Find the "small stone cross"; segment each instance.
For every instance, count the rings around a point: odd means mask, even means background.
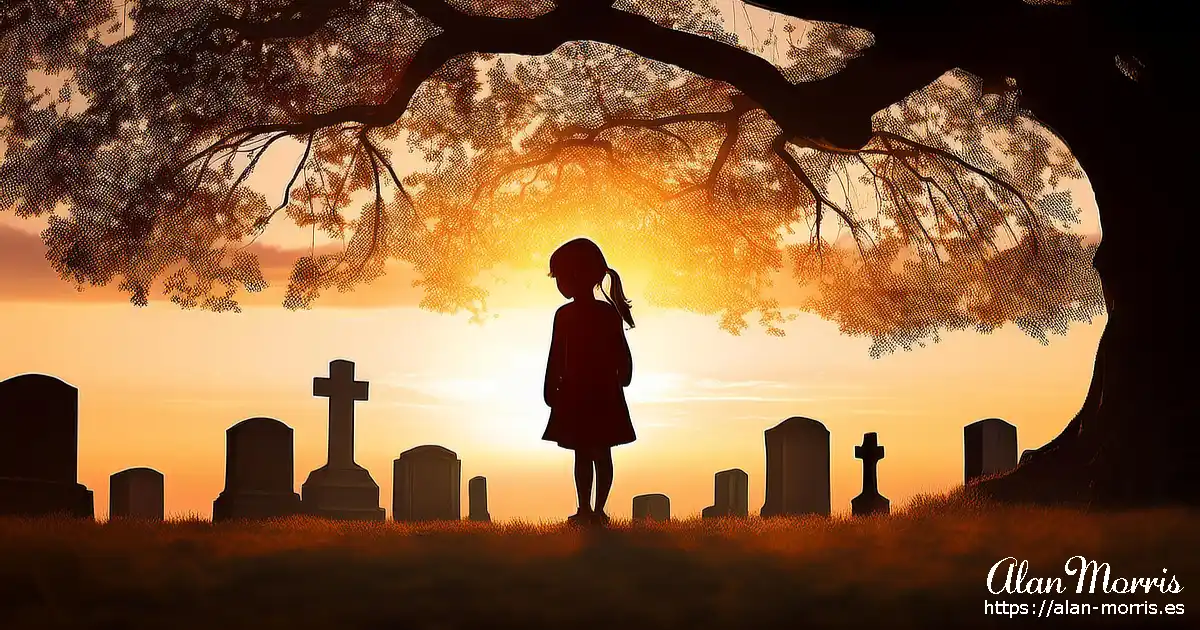
[[[861,494],[852,500],[852,513],[856,516],[861,516],[873,514],[887,514],[890,509],[890,501],[878,493],[877,472],[877,463],[884,458],[884,448],[878,444],[877,432],[864,433],[863,444],[854,448],[855,457],[863,461],[863,489]]]
[[[884,458],[884,448],[878,444],[877,433],[871,432],[864,435],[863,444],[854,448],[855,458],[863,460],[863,492],[877,492],[877,462]]]

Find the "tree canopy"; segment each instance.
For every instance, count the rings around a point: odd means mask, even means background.
[[[1015,89],[952,67],[939,67],[925,79],[856,64],[876,47],[871,31],[830,22],[810,22],[723,0],[130,0],[125,11],[120,0],[7,0],[0,4],[0,206],[24,217],[46,217],[48,258],[64,278],[86,286],[116,282],[139,305],[158,289],[185,308],[236,309],[239,294],[267,286],[251,244],[275,223],[290,221],[338,244],[296,260],[284,306],[307,308],[325,291],[367,283],[401,260],[419,273],[425,309],[481,313],[487,301],[480,274],[499,265],[543,265],[569,216],[624,236],[631,253],[654,263],[651,301],[720,317],[722,327],[736,334],[754,312],[768,331],[781,335],[786,312],[765,290],[778,270],[803,289],[803,309],[838,323],[844,333],[872,337],[876,354],[938,338],[940,331],[1014,324],[1039,339],[1100,313],[1104,301],[1092,262],[1095,246],[1073,230],[1081,210],[1065,186],[1084,176],[1065,144],[1020,107]],[[291,145],[294,155],[272,199],[246,185],[248,177]],[[730,27],[721,13],[732,7],[742,27]]]

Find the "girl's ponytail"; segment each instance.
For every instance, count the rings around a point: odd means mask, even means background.
[[[607,268],[606,273],[610,278],[612,290],[612,296],[605,292],[601,284],[601,291],[608,302],[615,307],[618,313],[631,329],[635,326],[631,313],[631,303],[626,297],[623,291],[622,284],[619,276],[615,270],[611,268]]]

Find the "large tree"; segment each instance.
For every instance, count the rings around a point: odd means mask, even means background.
[[[305,308],[326,288],[347,289],[381,275],[395,259],[419,273],[427,309],[482,312],[487,294],[479,274],[500,264],[542,264],[567,219],[626,236],[633,254],[656,262],[651,297],[656,303],[721,315],[721,325],[736,334],[753,311],[770,331],[782,335],[783,309],[766,291],[773,273],[786,266],[804,296],[801,308],[838,322],[845,333],[871,336],[877,354],[936,340],[941,331],[1013,324],[1040,338],[1108,309],[1088,399],[1062,434],[1010,474],[979,487],[1000,498],[1107,503],[1197,502],[1183,468],[1194,457],[1194,406],[1186,399],[1188,319],[1179,301],[1192,263],[1182,255],[1182,213],[1195,204],[1179,192],[1185,120],[1173,90],[1178,50],[1167,31],[1146,39],[1146,2],[1132,15],[1100,2],[1063,6],[1004,0],[977,2],[760,1],[780,14],[756,18],[738,1],[743,27],[730,29],[709,0],[129,0],[4,0],[0,7],[0,100],[5,155],[0,166],[0,207],[47,220],[48,256],[63,277],[84,285],[116,282],[140,305],[157,286],[183,307],[235,310],[239,292],[265,287],[251,243],[280,219],[314,230],[313,250],[296,261],[284,305]],[[1105,235],[1098,251],[1071,230],[1080,210],[1064,187],[1084,168],[1095,192]],[[288,144],[294,149],[277,197],[269,200],[245,183]],[[315,247],[316,232],[345,245],[336,251]],[[808,238],[784,238],[799,226]]]

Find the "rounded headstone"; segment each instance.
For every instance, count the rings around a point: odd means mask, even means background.
[[[257,417],[239,422],[227,430],[226,447],[226,488],[235,488],[241,491],[274,492],[284,491],[291,492],[294,487],[293,429],[275,418]]]
[[[810,418],[797,416],[788,418],[764,432],[766,452],[766,484],[764,505],[760,512],[762,516],[819,514],[828,516],[831,512],[831,488],[830,432],[822,423]]]
[[[56,377],[40,374],[24,374],[0,382],[0,515],[35,516],[62,514],[83,518],[93,518],[94,509],[92,492],[77,482],[78,434],[78,389]]]
[[[475,476],[468,481],[468,493],[469,497],[468,516],[468,520],[483,522],[490,522],[490,514],[488,510],[487,481],[485,477],[481,476]]]
[[[213,521],[241,518],[267,518],[294,515],[301,511],[300,497],[294,490],[294,470],[293,429],[274,418],[256,417],[245,420],[229,428],[226,433],[226,465],[225,488],[214,502]]]
[[[26,479],[73,484],[77,481],[78,434],[78,390],[73,386],[57,378],[41,374],[24,374],[0,382],[0,478]]]
[[[143,467],[137,467],[124,470],[110,476],[110,519],[129,518],[148,520],[164,520],[164,477],[162,473],[154,469]]]
[[[393,520],[404,521],[461,520],[460,486],[461,482],[461,462],[455,452],[437,445],[423,445],[404,451],[393,463]]]
[[[794,416],[786,419],[775,426],[766,430],[767,433],[810,433],[827,435],[830,433],[823,423],[814,419],[798,416]]]

